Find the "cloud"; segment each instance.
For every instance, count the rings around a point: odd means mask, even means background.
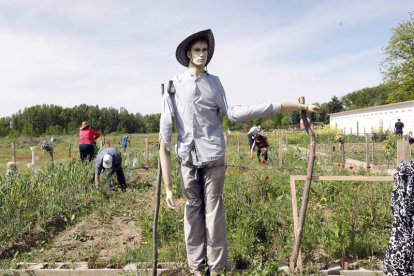
[[[165,83],[175,74],[185,70],[175,60],[175,48],[185,36],[202,29],[213,28],[217,43],[214,59],[208,68],[211,73],[219,75],[225,87],[230,104],[247,104],[270,100],[293,100],[303,95],[313,101],[326,102],[334,95],[340,96],[351,91],[378,84],[382,77],[378,74],[381,50],[392,26],[402,20],[401,15],[408,17],[407,8],[414,6],[406,1],[304,1],[296,2],[268,1],[253,3],[249,1],[210,1],[206,6],[182,0],[160,1],[57,1],[2,0],[0,4],[0,90],[8,93],[9,97],[2,100],[1,116],[9,115],[24,107],[43,103],[72,106],[84,103],[102,106],[125,107],[131,112],[145,114],[159,112],[160,100],[160,84]]]

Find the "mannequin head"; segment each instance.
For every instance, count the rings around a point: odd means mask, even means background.
[[[208,58],[208,45],[207,41],[201,38],[200,38],[193,41],[188,45],[187,56],[189,59],[189,67],[191,64],[197,67],[201,67],[203,69],[206,65]]]

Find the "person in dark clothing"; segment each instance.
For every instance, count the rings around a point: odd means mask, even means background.
[[[252,146],[250,155],[250,159],[253,159],[253,151],[257,146],[257,155],[258,161],[264,164],[266,164],[268,159],[268,155],[269,143],[267,137],[259,133],[257,133],[254,137],[253,145]],[[261,159],[263,156],[263,160]]]
[[[402,136],[403,135],[403,131],[404,125],[399,118],[398,120],[397,118],[397,122],[395,124],[395,134],[399,136]]]
[[[126,182],[124,173],[122,167],[122,162],[121,153],[112,147],[108,147],[103,149],[99,151],[96,158],[95,173],[95,183],[98,187],[100,184],[100,174],[106,169],[111,169],[111,171],[107,176],[109,179],[115,173],[116,173],[118,181],[120,185],[122,190],[126,190]]]

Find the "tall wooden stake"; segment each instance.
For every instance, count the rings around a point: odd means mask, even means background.
[[[369,136],[366,132],[365,134],[365,163],[366,161],[365,169],[367,169],[369,165]]]
[[[162,176],[161,161],[159,152],[160,148],[160,143],[158,143],[158,158],[157,177],[156,196],[156,200],[154,217],[153,226],[153,276],[157,276],[158,256],[158,219],[160,206],[160,202],[161,182]],[[163,96],[164,92],[164,84],[161,84],[161,93]],[[172,81],[169,82],[168,90],[170,90],[171,89]],[[148,145],[148,139],[146,139],[146,145]]]
[[[149,167],[149,142],[148,138],[145,138],[145,162],[144,162],[146,167]]]
[[[16,162],[16,153],[15,146],[15,142],[13,142],[11,143],[12,151],[12,160],[15,164]]]
[[[300,245],[302,237],[303,230],[305,222],[307,208],[312,177],[315,158],[316,143],[316,139],[315,134],[311,127],[307,117],[306,110],[301,111],[301,115],[306,131],[310,138],[309,155],[306,180],[304,188],[303,195],[299,217],[297,231],[295,234],[295,241],[290,260],[290,269],[292,273],[294,273],[297,265],[297,262],[300,249]],[[299,98],[299,103],[305,104],[305,100],[303,96]]]

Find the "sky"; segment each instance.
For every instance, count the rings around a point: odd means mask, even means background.
[[[399,24],[410,19],[410,12],[414,10],[414,1],[410,0],[231,0],[186,1],[182,0],[49,0],[0,0],[0,117],[6,117],[33,105],[51,104],[66,107],[84,104],[102,107],[126,108],[130,113],[150,114],[159,113],[161,106],[161,83],[167,83],[174,75],[187,70],[175,60],[175,49],[185,37],[202,30],[213,29],[216,45],[214,55],[208,67],[209,74],[218,75],[224,87],[229,105],[248,105],[270,102],[288,101],[297,102],[298,97],[304,96],[307,103],[328,103],[333,96],[340,97],[357,90],[382,84],[380,65],[385,56],[384,49],[390,40],[393,28]]]

